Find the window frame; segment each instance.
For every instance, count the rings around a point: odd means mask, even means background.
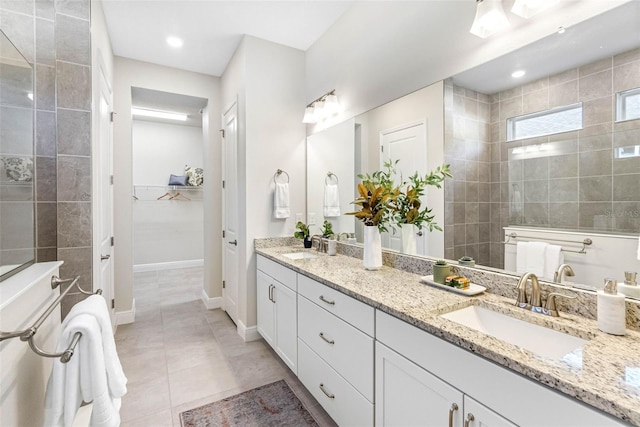
[[[635,88],[629,89],[622,91],[616,93],[616,122],[621,122],[640,119],[640,115],[636,117],[625,117],[626,113],[625,103],[624,102],[626,98],[633,96],[640,96],[640,86]]]
[[[512,117],[506,119],[506,142],[511,142],[552,135],[584,129],[583,106],[583,102],[578,102],[572,104],[556,107],[535,112]],[[532,119],[575,109],[580,109],[580,122],[578,127],[552,132],[543,132],[538,134],[519,137],[515,136],[517,123],[528,119]]]

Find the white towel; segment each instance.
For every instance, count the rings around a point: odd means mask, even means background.
[[[545,254],[548,244],[543,242],[517,242],[516,259],[516,272],[520,274],[531,272],[532,273],[539,277],[543,277],[545,272],[545,262],[546,256]]]
[[[553,280],[555,272],[560,265],[564,263],[564,255],[562,251],[562,247],[558,245],[553,245],[549,244],[545,251],[545,258],[544,273],[543,277],[548,280]]]
[[[340,205],[339,188],[337,184],[330,183],[325,185],[324,198],[324,217],[338,217],[341,215],[340,210]]]
[[[290,216],[289,201],[289,188],[288,183],[276,183],[275,187],[274,196],[274,216],[276,219],[287,218]]]
[[[120,425],[120,412],[121,398],[126,392],[126,379],[117,355],[107,307],[103,297],[96,295],[90,297],[74,306],[63,322],[61,335],[57,348],[58,352],[65,351],[76,332],[81,332],[82,336],[70,361],[66,364],[61,363],[59,359],[54,360],[52,372],[47,385],[45,400],[45,426],[71,426],[82,401],[93,402],[90,426],[108,427]]]

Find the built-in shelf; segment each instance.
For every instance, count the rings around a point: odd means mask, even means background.
[[[133,200],[151,201],[160,200],[188,201],[193,200],[202,200],[202,196],[203,186],[190,186],[168,185],[163,186],[151,185],[133,185]]]

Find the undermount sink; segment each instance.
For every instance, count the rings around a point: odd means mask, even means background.
[[[441,315],[440,317],[447,319],[527,350],[544,357],[559,361],[565,359],[565,361],[575,355],[576,351],[582,348],[589,341],[542,326],[526,322],[498,312],[479,306],[470,306]]]
[[[292,253],[282,254],[286,257],[293,260],[306,259],[314,258],[317,256],[316,255],[306,252],[296,252]]]

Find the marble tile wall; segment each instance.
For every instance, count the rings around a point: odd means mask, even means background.
[[[490,116],[490,98],[486,95],[454,85],[448,79],[445,83],[445,142],[444,149],[445,163],[450,164],[453,177],[445,182],[445,258],[458,259],[463,256],[472,256],[479,264],[490,265],[490,217],[491,213],[489,200],[491,187]]]
[[[58,259],[66,261],[60,270],[63,277],[82,275],[81,286],[87,290],[92,289],[91,188],[91,142],[90,135],[91,99],[91,65],[90,0],[0,0],[0,27],[35,66],[35,82],[36,222],[36,259],[40,262]],[[81,296],[75,293],[62,303],[63,316]]]

